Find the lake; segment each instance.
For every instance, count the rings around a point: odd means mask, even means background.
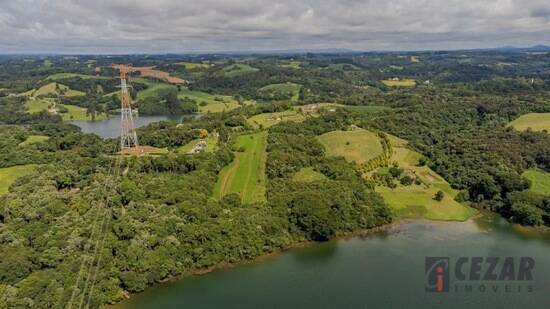
[[[109,119],[98,121],[72,121],[71,123],[81,128],[83,133],[93,133],[103,138],[112,138],[120,136],[120,115],[112,115]],[[173,121],[180,122],[184,118],[198,117],[198,114],[189,114],[191,115],[163,116],[135,116],[134,120],[136,128],[148,125],[148,124],[161,121]]]
[[[284,253],[255,262],[154,286],[113,307],[119,309],[194,308],[398,308],[550,308],[550,234],[510,224],[496,215],[487,215],[464,222],[411,221],[368,236],[328,242],[290,250]],[[472,292],[460,290],[443,293],[425,292],[425,256],[448,257],[454,259],[461,256],[472,257],[532,257],[536,263],[533,273],[534,282],[511,282],[511,291],[506,292],[502,283],[496,283],[501,289],[494,293],[490,288],[496,282],[484,282],[488,289],[484,292],[478,291],[480,281],[467,282],[475,287]],[[534,291],[526,292],[527,284],[534,286]]]

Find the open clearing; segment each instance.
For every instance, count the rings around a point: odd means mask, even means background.
[[[0,195],[7,193],[10,185],[18,178],[25,175],[32,173],[35,169],[36,165],[31,164],[29,165],[22,165],[5,168],[0,168]]]
[[[298,182],[307,182],[322,181],[327,179],[327,177],[321,173],[316,171],[311,167],[306,167],[308,168],[303,168],[301,169],[293,175],[292,180]]]
[[[187,62],[178,62],[177,64],[183,65],[186,69],[190,70],[195,69],[209,68],[211,66],[207,63],[203,63]]]
[[[213,152],[217,149],[217,145],[218,141],[216,137],[210,135],[204,139],[208,145],[204,148],[204,152]],[[185,145],[182,146],[177,149],[176,152],[181,153],[188,153],[199,143],[200,139],[195,139]]]
[[[178,98],[182,99],[187,98],[197,101],[199,112],[204,113],[212,113],[232,110],[241,106],[237,102],[232,96],[215,95],[200,91],[191,90],[186,87],[180,87],[180,91],[178,93]],[[137,98],[142,99],[153,96],[158,96],[159,92],[171,89],[177,90],[176,86],[171,85],[164,83],[150,83],[148,88],[138,92]]]
[[[334,131],[326,133],[318,137],[318,140],[324,145],[328,156],[343,156],[348,162],[355,162],[358,164],[365,162],[383,153],[382,146],[377,135],[370,131],[362,129],[354,129],[356,130],[344,131]]]
[[[37,90],[31,90],[24,93],[21,93],[21,95],[28,96],[33,96],[35,97],[43,95],[45,96],[49,95],[53,95],[56,94],[56,85],[58,85],[59,89],[63,91],[64,91],[63,96],[71,97],[78,96],[84,96],[85,94],[84,92],[73,90],[66,86],[58,83],[53,82],[45,85],[41,87]]]
[[[401,80],[382,80],[382,83],[387,86],[392,87],[411,87],[416,85],[416,81],[412,79],[403,79]]]
[[[226,77],[235,77],[240,76],[246,74],[254,73],[260,70],[258,68],[254,68],[247,64],[234,64],[229,66],[228,66],[223,69],[225,78]]]
[[[214,189],[214,197],[218,199],[229,193],[235,193],[239,194],[243,203],[249,203],[265,201],[265,167],[266,157],[267,131],[237,136],[236,145],[237,149],[242,148],[242,152],[236,152],[234,162],[223,168],[218,176],[218,180]]]
[[[59,113],[62,117],[64,121],[81,121],[92,120],[91,115],[87,115],[86,108],[81,107],[72,105],[56,104],[56,106],[60,106],[67,109],[67,113]],[[49,110],[49,107],[55,103],[51,100],[43,99],[38,100],[27,100],[25,105],[30,113],[35,113],[39,112],[43,110]],[[95,120],[102,120],[107,118],[106,114],[101,113],[96,115]]]
[[[241,107],[236,100],[230,96],[219,95],[215,95],[200,91],[196,91],[188,89],[189,88],[182,87],[178,95],[179,98],[187,97],[194,100],[198,103],[199,107],[199,112],[203,113],[228,111]]]
[[[139,72],[141,77],[149,77],[165,81],[172,84],[187,84],[186,80],[170,75],[170,73],[159,70],[152,67],[129,67],[130,72]],[[112,68],[118,69],[120,65],[113,65]]]
[[[287,83],[271,84],[263,87],[258,90],[261,93],[267,95],[271,94],[275,95],[278,93],[291,97],[290,101],[294,102],[298,101],[300,89],[301,89],[301,85],[289,82]]]
[[[24,147],[25,146],[34,144],[42,142],[48,140],[49,138],[48,136],[40,135],[29,135],[26,140],[20,143],[18,146]]]
[[[535,193],[546,195],[550,195],[550,173],[537,169],[531,169],[524,172],[522,176],[530,180],[532,183],[530,190]]]
[[[457,202],[454,199],[459,192],[453,189],[442,177],[426,166],[417,166],[422,155],[405,147],[406,141],[389,135],[393,148],[393,153],[390,161],[397,161],[401,169],[404,169],[405,174],[419,179],[422,184],[414,184],[407,186],[399,184],[397,188],[393,189],[386,187],[376,187],[376,192],[380,193],[386,202],[392,209],[399,218],[424,218],[434,220],[443,220],[462,221],[466,220],[476,213],[475,209],[468,207]],[[442,201],[437,201],[432,199],[439,190],[443,191],[445,195]]]
[[[546,130],[550,132],[550,113],[530,113],[521,116],[510,123],[509,125],[515,128],[516,130],[521,131],[527,130],[529,128],[534,131],[541,131]]]
[[[268,128],[274,125],[279,123],[288,121],[293,122],[301,122],[305,120],[305,118],[302,114],[295,110],[287,110],[289,111],[270,113],[264,113],[253,116],[247,119],[248,123],[255,128]]]

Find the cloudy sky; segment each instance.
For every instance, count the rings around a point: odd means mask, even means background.
[[[0,53],[158,53],[215,51],[346,48],[358,50],[401,50],[474,48],[512,45],[523,46],[538,44],[550,44],[550,0],[306,0],[93,0],[0,0]]]

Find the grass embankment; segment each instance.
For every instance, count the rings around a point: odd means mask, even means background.
[[[236,193],[240,195],[243,203],[249,203],[265,201],[265,187],[266,179],[265,172],[267,133],[266,131],[257,133],[242,135],[238,136],[235,144],[237,148],[243,150],[235,152],[235,158],[233,162],[227,166],[223,168],[218,177],[218,180],[214,189],[214,197],[218,199],[229,193]]]
[[[527,130],[529,128],[534,131],[541,131],[546,130],[550,132],[550,113],[528,113],[512,121],[509,125],[515,128],[516,130],[521,131]]]
[[[92,116],[87,114],[86,109],[78,106],[71,105],[57,104],[53,101],[48,99],[40,99],[36,100],[27,100],[25,105],[30,113],[36,113],[45,110],[52,112],[55,110],[48,107],[55,105],[59,107],[63,107],[67,109],[67,113],[59,113],[64,121],[85,121],[92,120]],[[107,118],[107,115],[103,114],[97,114],[94,120],[103,120]]]
[[[318,137],[318,140],[325,146],[327,155],[330,156],[343,156],[348,161],[360,164],[378,156],[383,153],[383,149],[378,137],[375,133],[362,129],[354,129],[356,130],[344,131],[334,131],[326,133]]]
[[[217,148],[218,139],[214,136],[208,136],[205,140],[207,144],[207,145],[204,150],[204,152],[209,152],[207,153],[214,152]],[[199,143],[200,139],[195,139],[185,145],[182,146],[177,149],[176,152],[181,153],[188,153],[195,148],[195,146]]]
[[[22,165],[5,168],[0,168],[0,195],[7,193],[10,185],[18,178],[31,173],[36,169],[36,165],[31,164],[29,165]]]
[[[326,180],[327,178],[326,176],[321,173],[316,171],[311,167],[306,167],[308,168],[303,168],[301,169],[293,175],[292,180],[298,182],[310,182]]]
[[[49,138],[48,136],[40,135],[29,135],[26,140],[20,143],[18,146],[22,147],[42,142],[48,140]]]
[[[532,183],[530,190],[535,193],[546,195],[550,195],[550,173],[537,169],[531,169],[524,172],[522,176],[530,180]]]
[[[296,110],[287,110],[289,111],[270,113],[264,113],[252,116],[246,120],[251,125],[256,128],[262,127],[264,128],[268,128],[274,125],[279,123],[288,121],[293,122],[301,122],[305,120],[304,116]]]
[[[419,179],[422,184],[414,184],[406,186],[400,184],[394,189],[386,187],[377,187],[376,191],[381,194],[386,202],[394,211],[398,218],[423,218],[435,220],[446,220],[463,221],[469,218],[477,212],[473,209],[459,203],[454,200],[459,191],[453,189],[442,177],[426,166],[418,166],[421,155],[416,152],[406,148],[406,141],[394,137],[390,137],[393,148],[393,153],[390,161],[398,163],[400,168],[404,169],[405,174]],[[434,196],[440,190],[444,192],[444,198],[440,201],[435,200]]]
[[[403,79],[401,80],[382,80],[382,83],[387,86],[392,87],[411,87],[416,85],[416,81],[413,79]]]

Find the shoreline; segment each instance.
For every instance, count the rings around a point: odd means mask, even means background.
[[[291,250],[307,247],[322,243],[339,241],[343,240],[346,241],[358,237],[366,237],[375,234],[389,231],[405,224],[420,222],[428,223],[432,222],[466,222],[480,216],[485,215],[479,211],[478,213],[464,221],[456,221],[434,220],[419,218],[404,218],[391,223],[367,229],[362,229],[355,231],[338,234],[326,242],[310,241],[302,241],[294,243],[286,247],[265,254],[261,254],[254,258],[249,260],[244,260],[232,263],[226,262],[220,263],[209,267],[196,269],[176,275],[168,277],[149,286],[144,290],[140,292],[132,293],[124,291],[123,299],[113,304],[107,304],[105,308],[115,308],[123,302],[130,299],[135,295],[141,294],[147,290],[166,284],[182,280],[188,277],[205,275],[214,271],[230,269],[236,267],[260,262],[283,254]]]
[[[429,224],[439,223],[443,224],[451,222],[464,223],[484,217],[488,217],[495,216],[500,219],[499,215],[488,211],[478,210],[479,211],[464,221],[450,220],[434,220],[423,218],[403,218],[391,223],[367,229],[362,229],[338,234],[326,242],[308,241],[300,241],[283,248],[259,255],[253,259],[240,261],[232,263],[226,262],[220,263],[209,267],[196,269],[178,275],[170,276],[160,281],[147,286],[145,290],[137,293],[131,293],[125,290],[123,299],[113,304],[107,304],[105,308],[125,308],[120,304],[130,299],[136,295],[143,293],[148,290],[156,288],[166,284],[179,281],[194,276],[199,276],[207,274],[217,270],[224,270],[260,262],[276,257],[295,249],[305,248],[311,246],[328,242],[348,241],[354,238],[362,238],[371,236],[375,234],[387,232],[390,233],[398,233],[401,226],[414,223]],[[542,229],[535,227],[525,227],[535,233],[550,232],[550,229]],[[513,229],[517,229],[519,225],[509,222]],[[515,231],[522,234],[526,231]]]

